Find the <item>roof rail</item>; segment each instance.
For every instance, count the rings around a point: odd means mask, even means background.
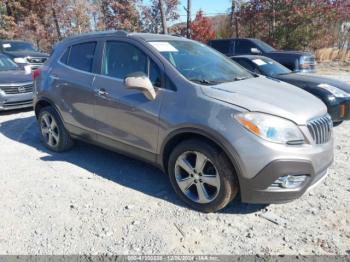
[[[82,38],[89,36],[96,36],[113,35],[122,36],[126,36],[130,33],[129,32],[122,30],[108,30],[106,31],[96,31],[85,33],[80,34],[67,37],[63,39],[63,41]]]

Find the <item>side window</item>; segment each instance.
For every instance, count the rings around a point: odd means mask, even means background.
[[[70,52],[67,61],[67,65],[83,71],[92,72],[93,60],[96,46],[96,42],[87,42],[89,43],[85,43],[74,45],[70,48]]]
[[[238,40],[237,42],[236,40],[235,50],[235,54],[251,54],[251,48],[257,48],[257,46],[255,44],[248,40]]]
[[[60,60],[63,64],[67,64],[70,51],[70,47],[68,47],[62,56]]]
[[[230,41],[223,40],[219,40],[217,41],[212,41],[211,43],[211,47],[212,47],[220,52],[224,54],[229,54],[230,52]]]
[[[242,66],[248,70],[252,72],[255,72],[256,71],[256,67],[248,60],[243,58],[241,58],[236,61]]]
[[[148,62],[147,57],[144,53],[134,46],[130,44],[122,42],[114,42],[111,41],[106,43],[105,48],[102,67],[102,74],[107,76],[114,77],[119,79],[123,79],[127,76],[132,73],[138,72],[142,72],[147,73]]]
[[[153,85],[153,86],[158,87],[160,88],[162,84],[161,81],[161,73],[159,68],[157,64],[151,60],[149,60],[150,62],[149,70],[149,74],[148,74],[151,81]]]

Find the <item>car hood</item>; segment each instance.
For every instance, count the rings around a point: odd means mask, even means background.
[[[204,94],[212,98],[232,104],[246,109],[250,111],[254,111],[266,113],[282,117],[293,121],[299,125],[305,125],[307,121],[313,118],[325,115],[327,113],[327,109],[322,101],[305,91],[289,84],[275,80],[268,79],[261,76],[262,77],[252,78],[240,81],[225,83],[213,86],[202,87]]]
[[[45,53],[38,52],[32,51],[13,51],[9,52],[5,52],[3,53],[13,58],[18,57],[48,57],[49,55]]]
[[[26,72],[21,70],[10,70],[6,71],[0,71],[0,84],[9,84],[14,83],[12,84],[19,83],[30,82],[32,81],[32,77],[31,74],[26,74]]]
[[[296,84],[301,85],[304,87],[308,86],[309,87],[316,87],[320,84],[326,84],[331,85],[343,90],[348,93],[350,94],[350,84],[337,80],[329,78],[308,74],[303,74],[295,73],[293,74],[281,75],[274,77],[283,81],[292,82]]]

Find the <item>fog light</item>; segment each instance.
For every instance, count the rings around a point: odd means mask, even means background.
[[[286,175],[288,176],[283,176],[278,178],[278,179],[270,186],[275,188],[278,187],[289,189],[297,188],[298,187],[306,180],[307,176],[305,175]]]

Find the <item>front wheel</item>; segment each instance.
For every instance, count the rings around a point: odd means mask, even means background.
[[[71,148],[73,144],[73,140],[64,126],[57,112],[51,107],[46,107],[40,110],[38,120],[40,129],[40,133],[41,139],[44,145],[49,149],[53,151],[60,152],[66,151]]]
[[[343,123],[343,121],[339,121],[337,122],[333,122],[333,126],[336,127]]]
[[[203,212],[215,212],[225,207],[238,193],[238,185],[232,165],[223,152],[215,146],[205,141],[195,139],[185,141],[180,144],[174,149],[169,158],[168,171],[171,183],[175,191],[183,201],[193,208]]]

